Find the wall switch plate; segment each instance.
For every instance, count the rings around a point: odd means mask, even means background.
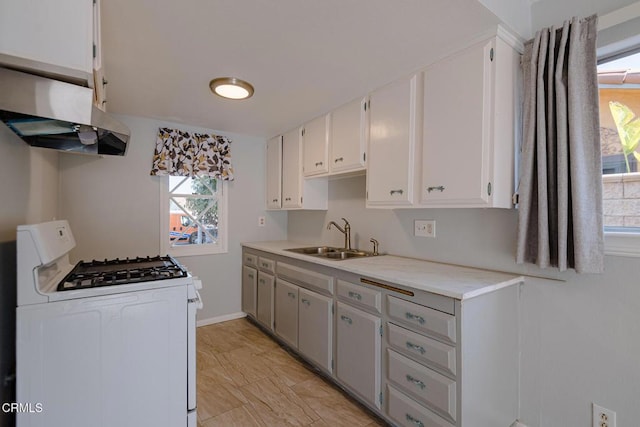
[[[605,408],[593,403],[593,420],[592,427],[616,427],[616,414],[614,411]]]
[[[414,236],[423,237],[427,237],[436,238],[436,228],[435,230],[436,225],[435,220],[414,220]]]
[[[266,218],[264,216],[260,216],[258,219],[258,226],[263,227],[265,226],[266,222]]]

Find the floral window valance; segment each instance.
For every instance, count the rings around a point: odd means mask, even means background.
[[[206,134],[192,133],[180,130],[168,128],[159,128],[153,160],[151,175],[165,175],[199,177],[206,176],[213,177],[223,180],[233,180],[233,168],[231,163],[230,145],[232,141],[228,137]]]

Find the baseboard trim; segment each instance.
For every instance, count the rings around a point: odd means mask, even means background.
[[[205,326],[218,323],[237,319],[246,317],[246,313],[242,312],[239,312],[230,314],[219,316],[211,318],[198,320],[196,323],[197,327]]]

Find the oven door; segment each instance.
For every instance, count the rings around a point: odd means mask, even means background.
[[[197,290],[202,287],[201,281],[194,277],[193,284],[188,286],[188,303],[187,338],[188,348],[187,357],[188,367],[187,390],[188,394],[187,399],[187,411],[188,427],[197,427],[197,418],[196,407],[197,407],[196,396],[196,312],[204,306]]]

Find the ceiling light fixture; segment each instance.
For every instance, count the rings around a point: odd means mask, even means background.
[[[254,92],[253,86],[249,83],[243,80],[232,77],[223,77],[219,78],[216,78],[210,81],[209,86],[212,92],[219,96],[230,99],[245,99],[251,97]]]

